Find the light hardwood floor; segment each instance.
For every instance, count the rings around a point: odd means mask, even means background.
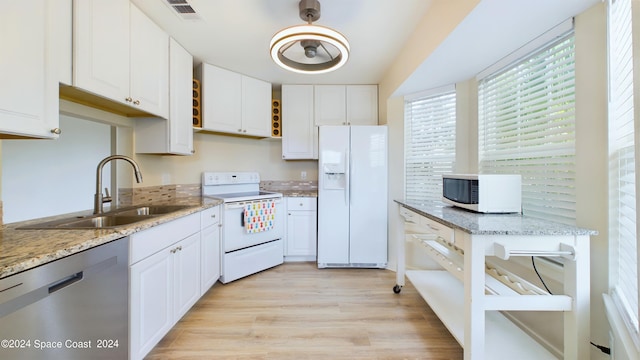
[[[218,283],[199,301],[150,353],[146,359],[292,359],[463,359],[462,349],[408,281],[400,294],[394,294],[392,289],[395,284],[395,273],[387,270],[367,269],[317,269],[316,263],[286,263],[277,267],[225,285]]]

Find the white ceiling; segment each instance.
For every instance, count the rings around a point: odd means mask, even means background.
[[[375,84],[380,82],[399,51],[434,1],[457,1],[453,0],[320,0],[322,11],[321,18],[315,23],[333,28],[346,36],[351,43],[351,57],[345,66],[331,73],[319,75],[305,75],[288,72],[275,65],[269,55],[269,43],[272,36],[282,28],[303,23],[298,14],[298,0],[187,0],[199,15],[199,20],[185,20],[172,10],[164,0],[131,0],[193,55],[196,63],[205,62],[276,84],[312,83],[317,84],[345,83],[358,84]],[[483,0],[449,37],[413,74],[395,93],[406,94],[468,79],[528,41],[560,22],[583,11],[601,0]]]

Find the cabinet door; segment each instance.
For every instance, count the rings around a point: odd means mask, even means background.
[[[318,155],[317,151],[318,147],[318,132],[313,120],[313,111],[314,89],[312,85],[282,85],[282,143],[283,159],[317,159]]]
[[[192,56],[173,39],[170,39],[170,113],[168,119],[148,118],[136,118],[134,122],[135,148],[137,153],[171,154],[178,155],[193,155],[193,135],[191,115],[192,111],[192,79],[193,75],[192,64]]]
[[[220,249],[221,229],[217,224],[204,228],[201,232],[201,265],[202,271],[201,278],[201,295],[204,295],[218,280],[221,274],[221,251]]]
[[[378,90],[376,85],[348,85],[346,88],[346,120],[349,125],[378,125]]]
[[[174,268],[174,323],[178,321],[197,301],[200,297],[201,268],[200,265],[200,233],[195,233],[173,246]]]
[[[317,235],[317,198],[313,197],[287,197],[287,213],[286,256],[306,256],[305,261],[310,257],[315,258],[316,253]]]
[[[289,211],[287,219],[287,248],[286,255],[291,256],[316,256],[316,211]]]
[[[203,129],[207,130],[238,134],[242,132],[241,103],[242,99],[241,74],[236,73],[207,64],[202,64],[202,82],[201,86],[203,125]]]
[[[169,108],[168,98],[169,94],[169,36],[140,10],[135,6],[131,4],[130,21],[130,39],[131,43],[130,50],[130,95],[132,106],[163,118],[168,118]]]
[[[72,37],[73,32],[72,28],[73,24],[72,9],[72,0],[48,0],[47,3],[51,10],[49,14],[49,26],[48,39],[49,43],[50,61],[55,62],[56,74],[56,78],[59,83],[70,86],[72,85],[72,67],[73,63],[72,56]]]
[[[271,133],[271,102],[272,92],[270,83],[242,75],[242,133],[248,135],[270,137]]]
[[[130,45],[129,41],[130,25],[130,9],[129,0],[75,0],[73,12],[74,26],[74,86],[124,104],[131,104],[125,100],[129,97],[130,61]]]
[[[170,107],[169,126],[170,130],[169,135],[169,153],[178,154],[191,155],[193,150],[192,109],[192,90],[193,68],[193,57],[179,44],[171,38],[170,45]]]
[[[174,285],[173,262],[174,258],[167,248],[131,266],[130,275],[131,282],[130,287],[130,333],[131,359],[141,359],[158,343],[174,324],[173,317]]]
[[[3,2],[3,7],[0,13],[0,65],[0,77],[2,81],[0,88],[0,133],[10,136],[49,138],[54,138],[58,136],[51,132],[59,124],[58,103],[58,84],[55,72],[55,62],[50,59],[47,50],[48,16],[51,4],[44,0],[10,0]]]
[[[346,114],[346,87],[343,85],[316,85],[314,88],[314,101],[315,125],[347,125]]]

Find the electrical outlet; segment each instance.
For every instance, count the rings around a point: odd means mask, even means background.
[[[301,180],[306,180],[307,178],[307,172],[305,171],[301,171],[300,178],[301,176]]]
[[[162,185],[167,185],[171,183],[171,175],[168,173],[164,173],[162,176],[161,183],[162,181]]]

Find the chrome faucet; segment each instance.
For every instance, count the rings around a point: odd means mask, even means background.
[[[106,200],[102,193],[102,170],[105,164],[110,161],[118,159],[126,161],[130,163],[134,169],[134,171],[137,183],[142,183],[142,175],[139,168],[137,163],[129,157],[121,155],[113,155],[107,157],[100,161],[97,167],[96,182],[96,192],[94,198],[94,214],[103,214],[103,203],[106,202],[111,201],[111,197],[109,195],[107,190],[107,195]]]

